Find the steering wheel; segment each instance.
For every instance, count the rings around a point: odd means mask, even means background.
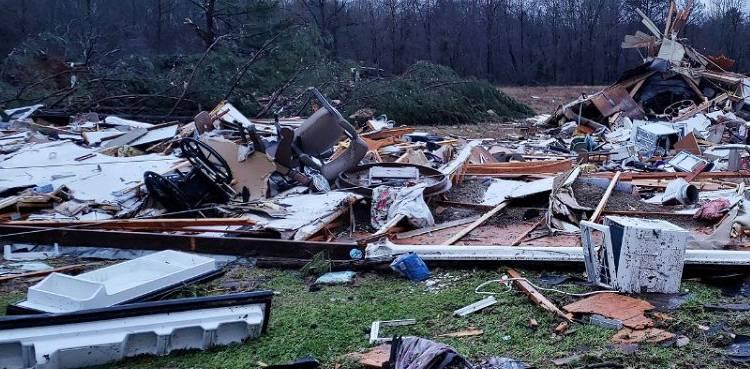
[[[181,149],[185,156],[192,165],[206,176],[210,180],[218,184],[227,184],[231,182],[233,178],[231,171],[226,161],[212,148],[203,142],[190,138],[186,138],[180,141]]]

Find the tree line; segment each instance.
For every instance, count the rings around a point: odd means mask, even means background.
[[[322,58],[351,60],[363,65],[384,69],[384,73],[400,74],[416,61],[423,60],[451,67],[462,75],[486,79],[499,84],[543,85],[548,84],[594,84],[612,82],[622,71],[639,63],[641,57],[636,51],[619,48],[624,35],[643,29],[635,9],[640,8],[659,25],[663,24],[669,4],[667,0],[121,0],[0,0],[0,52],[5,58],[35,48],[33,52],[59,58],[68,63],[86,64],[107,57],[201,54],[223,39],[248,39],[247,58],[273,40],[276,53],[284,53],[286,48],[301,47],[285,38],[298,39]],[[745,0],[698,0],[684,35],[695,48],[709,55],[724,54],[736,60],[736,71],[750,71],[750,18]],[[32,41],[40,38],[55,39],[58,47],[52,50]]]

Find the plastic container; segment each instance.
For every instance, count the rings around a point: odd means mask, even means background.
[[[417,254],[410,252],[410,253],[402,255],[396,258],[390,265],[392,269],[398,272],[403,276],[412,281],[424,281],[430,277],[430,272],[427,266],[421,258]]]

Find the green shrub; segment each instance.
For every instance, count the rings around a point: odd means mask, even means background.
[[[495,86],[484,80],[462,79],[450,68],[425,62],[418,62],[407,70],[403,75],[377,81],[363,81],[353,87],[351,94],[345,101],[345,111],[352,112],[363,107],[373,108],[380,114],[384,114],[402,124],[439,125],[447,124],[476,123],[495,120],[520,118],[532,115],[533,111],[527,106],[516,101],[499,91]],[[488,112],[495,111],[494,115]]]

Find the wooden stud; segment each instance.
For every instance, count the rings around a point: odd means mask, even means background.
[[[544,309],[551,312],[567,321],[572,321],[571,317],[558,308],[556,305],[549,300],[528,282],[525,280],[519,280],[520,278],[524,278],[520,273],[510,267],[507,272],[510,277],[515,279],[513,281],[513,285],[527,295],[530,300]]]
[[[601,215],[616,185],[617,184],[622,173],[620,171],[616,172],[597,207],[596,208],[590,219],[592,222],[596,222]]]
[[[451,245],[458,241],[465,236],[470,232],[485,222],[490,218],[504,209],[508,205],[508,201],[503,201],[491,210],[483,215],[478,219],[441,244],[447,245]]]

